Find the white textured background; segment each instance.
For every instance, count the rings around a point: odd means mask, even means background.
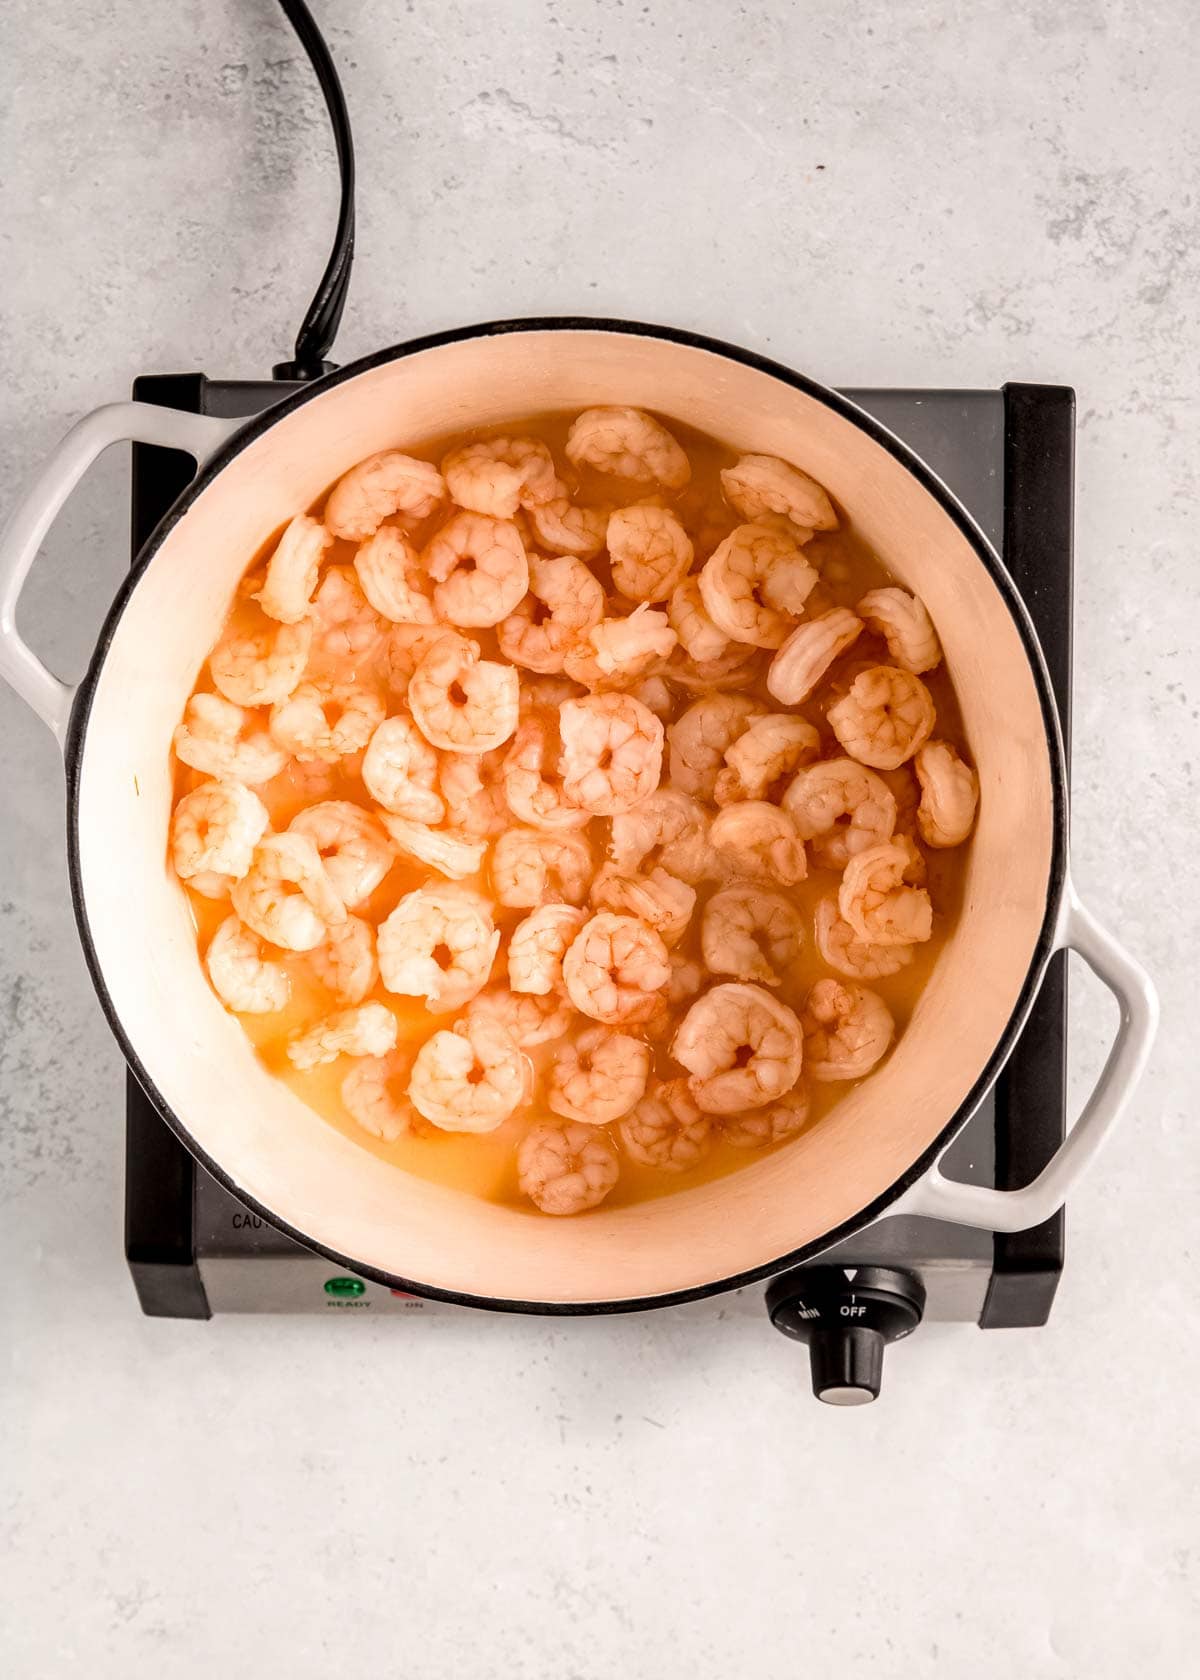
[[[145,1322],[121,1259],[121,1072],[75,946],[63,863],[61,773],[47,733],[6,693],[0,694],[0,1044],[4,1527],[0,1663],[16,1676],[374,1675],[444,1677],[926,1676],[1037,1680],[1182,1673],[1197,1640],[1196,1050],[1197,438],[1200,34],[1191,0],[942,0],[941,4],[575,0],[316,0],[346,80],[360,153],[360,257],[339,357],[472,318],[577,310],[671,321],[762,349],[831,383],[996,385],[1010,378],[1073,383],[1080,401],[1074,845],[1080,886],[1156,972],[1167,1006],[1160,1050],[1128,1124],[1071,1203],[1069,1262],[1051,1325],[1039,1334],[928,1328],[894,1356],[881,1405],[838,1414],[807,1399],[803,1357],[746,1310],[559,1325],[459,1315],[416,1322]],[[76,413],[123,394],[139,370],[261,374],[284,355],[332,229],[333,176],[319,96],[270,0],[8,0],[0,14],[3,508]],[[113,452],[56,528],[23,612],[30,639],[65,672],[78,670],[126,557],[126,462]],[[1075,993],[1077,1085],[1097,1065],[1111,1018],[1084,985]]]

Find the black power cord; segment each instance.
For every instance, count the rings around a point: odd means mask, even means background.
[[[341,320],[349,285],[354,249],[355,225],[355,163],[349,116],[333,58],[304,0],[279,0],[281,8],[294,30],[312,66],[325,101],[333,132],[340,177],[340,199],[338,220],[330,256],[296,338],[293,359],[273,367],[273,377],[280,380],[312,381],[337,367],[327,359]]]

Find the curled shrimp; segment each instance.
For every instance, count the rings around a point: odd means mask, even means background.
[[[921,791],[915,768],[916,754],[913,759],[891,771],[877,772],[881,781],[887,786],[896,802],[896,819],[893,833],[897,836],[904,836],[915,842],[919,831],[918,814]]]
[[[686,1078],[657,1083],[620,1122],[619,1135],[626,1154],[640,1165],[674,1173],[686,1171],[699,1164],[710,1151],[712,1143],[712,1119],[698,1108],[691,1097]]]
[[[686,655],[698,662],[720,660],[729,654],[733,645],[730,638],[710,617],[704,605],[698,576],[687,576],[673,589],[668,606],[668,619]]]
[[[371,797],[386,810],[416,821],[432,823],[440,821],[444,813],[444,802],[437,791],[438,759],[425,734],[411,717],[397,713],[381,722],[371,737],[362,762],[362,780]]]
[[[410,680],[424,657],[447,633],[444,626],[437,624],[397,623],[393,626],[388,634],[385,649],[385,662],[388,685],[393,695],[400,699],[406,699]]]
[[[381,813],[379,820],[396,849],[406,856],[431,867],[450,880],[463,880],[479,873],[487,850],[487,840],[432,828],[422,823],[388,813]]]
[[[660,787],[630,811],[613,816],[611,842],[613,861],[622,872],[651,872],[660,865],[679,879],[694,887],[714,873],[715,858],[709,840],[709,818],[700,802],[675,787]]]
[[[519,1189],[544,1213],[557,1216],[570,1216],[598,1206],[611,1192],[619,1178],[618,1154],[607,1135],[586,1124],[557,1125],[542,1122],[532,1127],[521,1142],[517,1157]]]
[[[463,511],[450,519],[432,538],[424,551],[424,567],[435,582],[433,601],[438,616],[461,628],[494,626],[514,612],[529,588],[529,569],[524,546],[516,526],[507,521]]]
[[[466,1005],[487,983],[500,939],[484,899],[463,890],[448,886],[419,888],[405,895],[380,925],[377,936],[377,954],[382,984],[391,993],[424,998],[428,1011],[447,1014]]]
[[[855,980],[868,980],[892,976],[912,961],[913,947],[905,945],[877,945],[864,942],[840,913],[836,897],[830,896],[819,900],[814,915],[814,932],[817,948],[823,960],[840,974]]]
[[[313,840],[301,833],[266,834],[255,850],[249,871],[231,890],[232,906],[243,922],[262,938],[281,948],[297,951],[309,951],[324,941],[329,928],[345,920],[347,911],[326,870]]]
[[[510,822],[500,777],[506,748],[500,747],[484,754],[446,753],[442,755],[439,776],[439,787],[445,803],[447,820],[451,827],[470,839],[490,839],[503,832]]]
[[[603,689],[627,685],[661,664],[673,651],[677,641],[665,614],[653,610],[643,604],[627,616],[605,617],[582,634],[564,656],[563,667],[568,676],[592,689]]]
[[[332,763],[362,751],[385,716],[385,706],[376,688],[363,683],[332,683],[302,682],[288,697],[271,708],[269,732],[278,745],[302,763],[315,760]]]
[[[207,874],[220,877],[223,884],[219,897],[249,870],[255,849],[270,822],[267,809],[248,787],[229,778],[204,783],[182,798],[173,811],[171,827],[171,858],[176,873],[183,881]]]
[[[393,1142],[418,1128],[421,1122],[406,1094],[413,1058],[408,1050],[400,1048],[385,1055],[359,1058],[341,1082],[341,1100],[350,1116],[363,1130],[385,1142]]]
[[[688,1002],[700,992],[706,977],[705,972],[700,963],[677,949],[671,949],[668,953],[671,971],[665,995],[668,1005],[673,1007]]]
[[[556,903],[538,906],[514,928],[510,938],[507,956],[509,983],[514,992],[535,995],[550,995],[562,985],[562,958],[588,918],[582,908]]]
[[[630,1111],[644,1094],[650,1070],[650,1049],[640,1040],[602,1025],[583,1030],[576,1038],[562,1042],[554,1052],[546,1083],[546,1101],[553,1112],[567,1119],[595,1127],[617,1120]]]
[[[636,408],[614,406],[588,409],[572,423],[565,446],[567,457],[575,466],[587,466],[616,477],[637,481],[657,481],[669,489],[679,489],[689,481],[692,472],[686,455],[675,439],[656,419]]]
[[[806,532],[837,529],[838,520],[829,497],[820,484],[799,469],[775,457],[751,454],[741,457],[735,466],[722,471],[720,476],[727,500],[747,519],[756,520],[765,514],[783,515],[795,526]]]
[[[263,586],[255,597],[266,614],[279,622],[291,624],[300,622],[308,614],[311,596],[317,584],[321,561],[333,538],[320,522],[303,513],[293,518],[283,532],[268,562]]]
[[[780,986],[789,968],[797,961],[803,947],[804,933],[800,912],[787,897],[751,883],[737,883],[715,893],[705,906],[701,924],[701,949],[708,971],[773,986]]]
[[[279,962],[270,960],[265,955],[265,942],[232,913],[222,922],[210,942],[205,958],[208,975],[215,991],[227,1009],[238,1014],[260,1014],[277,1012],[286,1006],[291,989],[287,970]]]
[[[637,918],[654,930],[668,947],[677,943],[685,934],[695,907],[697,895],[695,888],[658,866],[645,876],[622,870],[614,863],[605,863],[598,871],[592,883],[591,902],[598,909]]]
[[[393,864],[393,849],[381,824],[359,806],[349,801],[321,801],[304,809],[291,821],[288,832],[306,836],[313,842],[330,880],[347,909],[361,905],[374,892]]]
[[[812,844],[812,860],[824,868],[841,869],[852,855],[890,839],[896,820],[896,801],[881,777],[850,758],[838,758],[807,765],[798,772],[783,795],[782,808],[792,820],[801,839]]]
[[[342,923],[330,929],[326,940],[309,952],[309,961],[317,978],[338,1000],[347,1004],[360,1004],[373,988],[378,978],[374,928],[360,917],[351,915]]]
[[[309,676],[328,675],[333,681],[343,681],[368,665],[385,641],[389,627],[367,600],[353,567],[332,565],[326,569],[313,599],[311,618],[313,637],[308,669]]]
[[[504,761],[502,781],[509,810],[522,822],[530,826],[556,832],[584,827],[590,819],[589,813],[567,799],[558,767],[561,751],[557,711],[535,709],[522,720]]]
[[[816,982],[808,992],[800,1018],[804,1037],[804,1062],[808,1077],[821,1082],[858,1079],[869,1072],[888,1050],[894,1035],[894,1021],[882,999],[870,989],[827,977]]]
[[[932,848],[948,848],[961,844],[969,835],[974,824],[979,790],[978,778],[974,770],[961,759],[953,746],[941,740],[929,740],[915,753],[914,764],[921,790],[917,819],[922,839]]]
[[[793,621],[817,580],[817,574],[792,541],[767,527],[750,524],[739,526],[718,546],[699,572],[699,587],[703,606],[714,624],[734,641],[775,650],[786,640]],[[774,600],[789,601],[788,611],[781,611],[767,599],[770,589]]]
[[[512,613],[497,625],[497,636],[501,652],[510,662],[539,673],[553,674],[562,671],[565,657],[588,630],[600,623],[604,613],[604,591],[599,581],[581,560],[568,556],[547,559],[531,558],[529,562],[529,592]]]
[[[783,705],[796,705],[807,699],[819,683],[833,661],[849,648],[864,628],[857,615],[837,606],[798,625],[782,644],[772,661],[767,674],[767,687],[772,696]]]
[[[847,695],[828,710],[828,722],[844,749],[853,758],[876,769],[893,770],[912,756],[930,736],[935,720],[935,708],[928,690],[917,675],[891,666],[874,666],[856,676]]]
[[[911,843],[898,838],[872,847],[853,855],[846,864],[838,895],[839,912],[860,940],[869,945],[908,945],[929,940],[932,930],[932,904],[927,890],[910,882],[920,867],[919,855]]]
[[[665,602],[689,571],[693,557],[693,544],[677,518],[670,510],[652,505],[636,505],[615,510],[609,518],[606,536],[615,588],[627,599],[639,602]]]
[[[374,454],[356,465],[339,480],[330,493],[324,511],[325,526],[334,536],[358,543],[368,538],[393,514],[400,513],[419,521],[429,516],[445,498],[446,486],[436,467],[394,449]]]
[[[531,1066],[509,1032],[498,1022],[479,1016],[469,1016],[450,1031],[442,1030],[433,1034],[418,1050],[409,1085],[409,1098],[420,1114],[439,1129],[455,1132],[484,1133],[495,1130],[527,1100],[531,1089]]]
[[[661,774],[664,732],[662,722],[642,704],[628,695],[612,693],[563,702],[559,712],[562,746],[561,771],[566,798],[592,815],[613,816],[630,810],[656,790]]]
[[[635,682],[629,690],[633,697],[638,700],[665,723],[672,717],[675,709],[675,697],[667,680],[659,675],[649,675]]]
[[[785,713],[768,713],[754,719],[747,728],[726,750],[724,767],[717,772],[713,795],[717,804],[723,806],[746,800],[770,799],[784,777],[817,757],[820,750],[820,734],[805,718]]]
[[[189,698],[181,724],[174,731],[173,742],[175,754],[180,761],[204,774],[219,778],[230,778],[254,787],[268,781],[284,769],[288,754],[249,718],[245,710],[216,694],[196,693]]]
[[[927,610],[920,599],[899,588],[887,587],[868,592],[856,605],[855,611],[869,629],[883,636],[892,662],[913,674],[927,672],[940,662],[942,654],[938,637]]]
[[[741,801],[725,808],[715,817],[710,829],[710,840],[718,855],[732,873],[754,879],[771,881],[790,886],[804,879],[808,871],[804,845],[790,816],[778,807],[766,801]]]
[[[241,707],[271,705],[286,699],[299,682],[308,659],[312,638],[312,626],[306,619],[296,623],[281,623],[260,612],[257,621],[248,627],[228,626],[209,656],[209,666],[215,686],[224,698]]]
[[[371,607],[384,618],[392,622],[427,624],[435,622],[430,580],[423,568],[417,550],[407,535],[396,527],[384,525],[358,547],[354,560],[354,569],[364,594]]]
[[[804,1125],[808,1117],[810,1102],[807,1088],[802,1077],[779,1101],[760,1108],[727,1117],[722,1126],[722,1135],[725,1141],[738,1148],[762,1148],[778,1143],[798,1132]]]
[[[528,437],[501,437],[471,444],[447,454],[442,463],[441,471],[452,500],[466,510],[495,519],[511,520],[519,507],[540,506],[554,499],[558,485],[551,453],[544,443]]]
[[[763,650],[730,641],[727,653],[719,658],[697,660],[677,649],[665,669],[665,674],[671,682],[689,691],[707,695],[717,690],[726,691],[750,687],[763,673]]]
[[[678,788],[700,800],[712,800],[717,777],[730,747],[766,709],[756,700],[742,694],[714,693],[693,702],[666,731],[670,746],[669,771],[671,782]]]
[[[592,852],[586,838],[579,832],[552,832],[524,827],[512,827],[502,833],[494,845],[491,862],[492,883],[498,903],[510,908],[533,909],[545,903],[561,901],[578,905],[585,900],[593,868]]]
[[[564,955],[562,971],[565,990],[576,1010],[606,1025],[644,1021],[652,1015],[659,991],[667,985],[671,974],[666,946],[660,935],[637,917],[601,911],[586,922]]]
[[[728,982],[716,985],[692,1004],[678,1029],[672,1045],[671,1055],[690,1073],[689,1090],[703,1112],[723,1115],[736,1114],[775,1102],[793,1088],[800,1075],[803,1057],[802,1030],[794,1012],[758,985]]]
[[[529,509],[528,515],[536,541],[556,555],[589,559],[599,554],[605,545],[608,519],[609,515],[605,509],[572,504],[565,486],[559,481],[554,498],[544,504]]]
[[[398,1031],[396,1019],[386,1006],[378,1002],[367,1002],[331,1015],[289,1041],[286,1054],[297,1069],[306,1070],[336,1061],[341,1055],[379,1058],[395,1048]]]
[[[502,1025],[511,1035],[520,1049],[527,1049],[562,1037],[571,1024],[573,1013],[569,1005],[561,995],[520,993],[502,985],[489,985],[472,1000],[468,1012],[471,1018],[484,1016]]]
[[[515,731],[519,715],[519,679],[515,668],[481,658],[479,644],[452,632],[444,636],[422,659],[408,685],[408,702],[418,729],[435,747],[457,752],[485,753],[507,741]]]

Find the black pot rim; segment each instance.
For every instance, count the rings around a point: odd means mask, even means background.
[[[1055,944],[1055,931],[1066,878],[1068,805],[1066,765],[1058,713],[1040,645],[1023,601],[996,551],[963,505],[912,450],[871,415],[840,394],[757,353],[684,329],[605,318],[571,316],[522,318],[487,322],[423,336],[370,354],[292,393],[235,432],[197,473],[148,538],[108,611],[86,673],[76,694],[64,744],[66,778],[68,866],[75,918],[90,975],[107,1020],[127,1061],[158,1113],[202,1166],[237,1199],[298,1244],[365,1278],[421,1297],[488,1310],[550,1316],[580,1316],[634,1312],[698,1300],[754,1283],[816,1256],[873,1222],[926,1173],[975,1111],[1010,1054],[1032,1006]],[[80,861],[79,792],[82,754],[99,677],[130,597],[157,551],[197,498],[238,454],[279,421],[329,390],[375,368],[429,350],[478,337],[546,332],[600,332],[653,338],[710,353],[755,369],[817,400],[864,431],[910,472],[959,528],[998,589],[1015,624],[1033,674],[1049,748],[1052,806],[1052,843],[1046,909],[1024,984],[1006,1027],[967,1096],[931,1144],[892,1185],[857,1214],[814,1241],[753,1268],[701,1285],[652,1296],[593,1302],[522,1301],[454,1291],[369,1266],[298,1231],[241,1188],[193,1137],[154,1085],[113,1004],[93,942],[84,901]]]

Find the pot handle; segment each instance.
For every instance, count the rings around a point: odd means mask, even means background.
[[[117,442],[137,441],[188,453],[200,464],[245,422],[245,418],[223,419],[130,401],[102,406],[78,421],[62,439],[0,533],[0,675],[52,730],[61,745],[65,736],[75,689],[52,674],[22,639],[16,626],[16,611],[21,589],[46,534],[74,488],[103,451]]]
[[[1159,1006],[1154,986],[1145,971],[1080,902],[1068,877],[1054,948],[1075,950],[1118,1001],[1121,1016],[1114,1042],[1095,1086],[1080,1115],[1052,1159],[1030,1184],[1019,1190],[1007,1191],[945,1179],[937,1163],[888,1210],[888,1215],[916,1215],[997,1232],[1017,1232],[1043,1223],[1063,1205],[1070,1187],[1092,1161],[1121,1116],[1146,1065],[1158,1023]]]

